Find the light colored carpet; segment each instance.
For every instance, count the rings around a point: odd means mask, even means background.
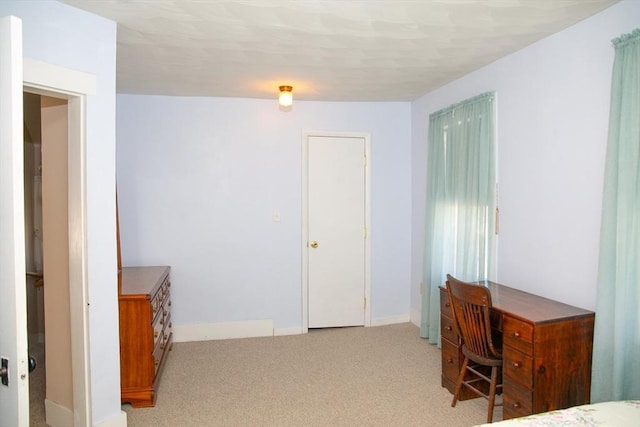
[[[126,404],[122,406],[127,413],[128,425],[133,427],[280,426],[429,426],[466,427],[486,422],[487,400],[481,399],[459,402],[455,409],[450,406],[452,395],[441,386],[441,354],[439,349],[420,338],[418,328],[409,323],[386,326],[311,330],[307,335],[238,339],[174,344],[163,374],[155,407],[135,409]],[[496,408],[494,420],[501,420],[501,408]]]

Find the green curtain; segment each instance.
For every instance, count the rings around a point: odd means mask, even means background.
[[[430,343],[439,345],[439,286],[445,283],[446,274],[450,274],[462,280],[473,281],[494,277],[495,227],[495,93],[486,93],[431,114],[429,124],[427,194],[426,201],[424,262],[421,321],[421,336],[429,339]]]
[[[615,52],[611,93],[611,103],[605,171],[601,230],[594,341],[591,397],[593,402],[627,399],[640,399],[640,315],[640,55],[640,28],[613,41]]]

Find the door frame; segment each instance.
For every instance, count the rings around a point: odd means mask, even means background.
[[[66,99],[68,103],[68,179],[69,274],[71,335],[71,351],[73,395],[73,420],[75,426],[89,426],[91,422],[90,372],[89,357],[89,323],[88,276],[86,209],[86,97],[96,93],[96,79],[95,75],[65,68],[30,59],[23,58],[23,91],[60,99]]]
[[[371,233],[371,149],[370,134],[361,132],[340,132],[304,130],[302,137],[302,240],[301,244],[302,250],[302,333],[308,333],[308,256],[309,252],[308,223],[308,175],[309,171],[308,164],[308,141],[309,137],[354,138],[363,138],[365,143],[365,228],[366,232],[365,245],[365,309],[364,327],[371,327]]]

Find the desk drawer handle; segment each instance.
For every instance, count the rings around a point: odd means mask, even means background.
[[[516,331],[516,332],[513,333],[513,336],[516,338],[520,338],[521,336],[521,334],[520,333]]]
[[[520,362],[516,361],[517,362],[513,362],[513,367],[516,368],[520,368],[522,366]]]

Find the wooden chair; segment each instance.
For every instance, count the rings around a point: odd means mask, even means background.
[[[494,403],[497,392],[502,386],[501,376],[502,358],[501,350],[492,337],[490,317],[490,311],[492,304],[489,289],[483,286],[460,281],[447,274],[446,286],[450,305],[452,310],[454,327],[462,342],[461,348],[464,358],[457,382],[451,407],[455,407],[461,390],[464,385],[475,393],[487,399],[489,403],[487,422],[492,423],[494,406],[501,406]],[[489,383],[489,390],[487,395],[486,381]],[[491,370],[490,377],[487,375],[489,366]]]

